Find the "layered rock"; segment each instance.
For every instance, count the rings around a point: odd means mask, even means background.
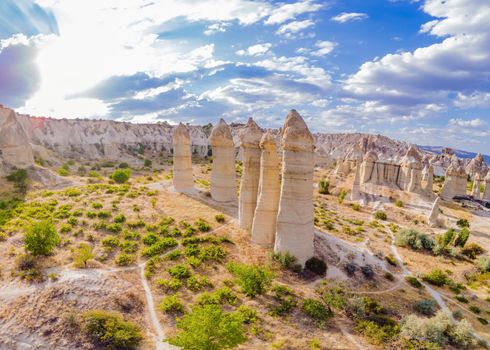
[[[313,138],[304,120],[295,110],[291,110],[287,117],[283,128],[282,141],[283,154],[282,163],[282,181],[277,223],[277,231],[274,252],[289,252],[297,258],[299,264],[303,265],[313,254],[314,223],[313,192],[314,146]]]
[[[260,143],[261,153],[260,170],[259,193],[253,221],[251,239],[253,243],[270,248],[274,247],[280,193],[279,164],[279,158],[277,152],[275,139],[272,133],[269,131],[263,135]]]
[[[26,168],[35,165],[32,149],[24,129],[18,120],[17,115],[13,110],[4,107],[0,105],[0,165],[1,169],[0,172],[6,173],[9,167]]]
[[[240,187],[239,210],[239,225],[242,229],[251,230],[257,202],[258,189],[260,177],[260,160],[261,158],[260,143],[262,136],[262,131],[251,117],[245,127],[241,130],[239,135],[243,169]]]
[[[173,136],[173,181],[174,189],[179,192],[183,192],[191,190],[194,187],[193,172],[192,168],[191,141],[188,129],[181,123],[174,129]]]
[[[428,223],[430,227],[436,227],[438,224],[439,209],[440,201],[440,197],[437,197],[434,202],[429,215],[428,219]]]
[[[345,157],[337,160],[337,166],[335,170],[335,174],[341,176],[345,176],[349,175],[356,166],[362,162],[363,158],[363,153],[361,147],[359,143],[356,143],[350,147]]]
[[[237,200],[236,181],[235,158],[235,151],[232,134],[229,127],[223,119],[220,119],[219,123],[213,128],[209,138],[209,142],[212,148],[213,162],[211,176],[211,197],[218,202],[228,202]]]
[[[459,167],[454,164],[451,164],[446,171],[445,180],[444,184],[441,191],[441,195],[442,199],[448,200],[452,200],[456,196],[462,195],[466,195],[467,179],[467,175],[463,167]]]
[[[490,169],[484,179],[485,186],[484,191],[482,195],[482,200],[485,200],[490,201]]]

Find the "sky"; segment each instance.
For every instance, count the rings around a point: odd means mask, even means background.
[[[437,145],[490,154],[490,0],[480,0],[148,0],[0,0],[0,103],[30,115],[60,118],[99,118],[137,122],[183,122],[197,124],[214,123],[221,117],[230,122],[245,122],[248,117],[253,117],[264,128],[281,127],[288,110],[295,108],[304,116],[311,130],[317,132],[362,132],[379,134],[421,145]]]

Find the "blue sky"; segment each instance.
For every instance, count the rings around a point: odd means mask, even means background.
[[[443,145],[490,154],[490,4],[488,0],[334,0],[330,1],[308,0],[272,1],[268,0],[3,0],[0,5],[0,103],[32,115],[73,118],[102,118],[140,122],[170,121],[200,124],[217,121],[220,116],[231,122],[243,122],[252,115],[262,127],[279,127],[289,109],[295,108],[305,117],[312,131],[331,132],[362,132],[377,133],[423,145]]]

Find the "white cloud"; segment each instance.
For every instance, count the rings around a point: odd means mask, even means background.
[[[334,21],[341,23],[345,23],[349,21],[357,21],[369,18],[369,16],[365,13],[352,12],[350,13],[344,12],[331,18]]]
[[[484,126],[488,125],[487,124],[486,122],[478,118],[467,120],[466,120],[459,118],[454,118],[449,120],[449,125],[462,127],[471,128],[478,128]]]
[[[468,108],[486,108],[490,107],[490,93],[486,92],[475,92],[468,94],[458,93],[456,100],[454,102],[454,106],[465,109]]]
[[[210,24],[204,32],[204,34],[208,36],[221,32],[226,32],[226,28],[230,26],[231,24],[227,22],[224,22],[220,23],[215,23],[211,25]]]
[[[276,34],[282,35],[286,35],[287,36],[304,30],[314,25],[314,23],[312,20],[308,19],[309,20],[299,21],[294,21],[287,24],[281,26],[276,32]]]
[[[322,57],[332,52],[337,45],[337,43],[329,41],[317,41],[314,46],[318,48],[318,50],[316,50],[311,53],[313,56]]]
[[[280,24],[285,22],[296,18],[296,16],[304,13],[313,12],[317,11],[325,5],[317,4],[310,0],[306,0],[304,1],[299,1],[295,3],[289,4],[285,4],[278,8],[273,10],[270,16],[264,23],[270,25],[275,24]]]
[[[263,55],[269,51],[269,49],[273,46],[269,43],[264,43],[266,44],[257,44],[249,47],[245,50],[239,50],[235,53],[240,56],[259,56]]]

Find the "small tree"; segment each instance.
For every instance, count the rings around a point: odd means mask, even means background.
[[[445,232],[440,239],[440,245],[444,248],[446,248],[452,241],[455,235],[455,233],[454,229],[451,228]]]
[[[151,168],[152,166],[152,161],[149,159],[145,159],[144,162],[144,167]]]
[[[227,269],[237,278],[237,282],[240,286],[242,290],[247,296],[252,297],[263,294],[267,289],[270,285],[274,277],[274,275],[269,269],[254,265],[240,264],[231,262],[227,265]]]
[[[33,224],[26,232],[24,236],[24,243],[25,249],[31,253],[35,256],[42,255],[49,255],[53,250],[60,240],[53,223],[51,221],[47,220]]]
[[[27,190],[27,189],[29,182],[29,177],[28,172],[24,169],[18,169],[6,177],[7,181],[13,182],[16,189],[19,193],[24,194]]]
[[[169,339],[169,343],[180,347],[184,350],[209,350],[230,349],[235,347],[247,340],[242,328],[243,321],[243,317],[240,313],[234,312],[224,312],[219,305],[209,304],[210,305],[197,306],[190,312],[177,321],[177,327],[179,331],[175,336]]]
[[[319,185],[319,193],[322,194],[329,194],[329,185],[330,185],[328,180],[324,177],[320,180]]]
[[[129,180],[131,173],[130,169],[117,169],[112,173],[111,178],[117,183],[125,183]]]
[[[94,255],[92,251],[92,247],[89,245],[85,243],[81,243],[78,249],[75,250],[73,254],[74,265],[79,268],[86,268],[87,266],[87,261],[94,258]]]
[[[456,239],[454,243],[455,246],[464,247],[468,239],[469,239],[470,233],[469,229],[467,227],[463,227],[459,233],[458,234]]]

